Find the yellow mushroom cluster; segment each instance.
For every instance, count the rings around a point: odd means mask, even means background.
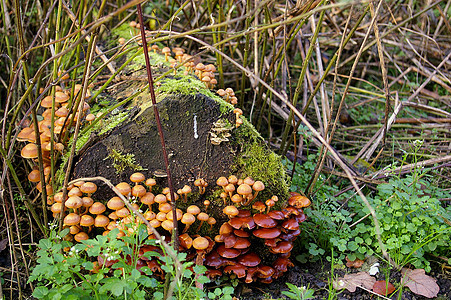
[[[56,86],[55,99],[55,105],[54,110],[55,118],[53,122],[54,132],[54,138],[53,151],[62,153],[66,147],[60,141],[60,137],[80,118],[84,121],[93,121],[96,117],[89,113],[90,106],[85,101],[83,105],[83,115],[80,117],[78,112],[74,113],[70,111],[70,105],[69,101],[71,92],[71,89],[64,90],[61,86]],[[42,120],[38,122],[39,135],[41,146],[41,150],[44,166],[45,183],[47,193],[50,197],[48,201],[49,206],[54,202],[51,198],[53,191],[50,185],[48,185],[50,172],[51,142],[52,113],[53,97],[49,95],[41,99],[40,108]],[[17,140],[27,144],[21,149],[21,155],[23,158],[30,159],[37,162],[38,154],[38,147],[36,143],[37,139],[33,123],[28,121],[28,126],[23,128],[17,135]],[[42,185],[38,169],[35,167],[28,175],[29,182],[36,183],[37,189],[42,193]],[[83,88],[80,84],[76,84],[74,90],[74,96]],[[68,80],[70,76],[66,75],[62,76],[62,80]],[[88,89],[85,97],[90,97],[90,93]]]

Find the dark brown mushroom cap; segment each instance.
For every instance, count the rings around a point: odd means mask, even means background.
[[[224,268],[224,272],[229,274],[232,273],[236,274],[238,278],[242,278],[246,276],[246,267],[240,264],[235,264],[237,265],[231,265]]]
[[[283,209],[282,210],[283,214],[284,212],[285,218],[291,217],[289,216],[293,215],[299,215],[300,213],[295,207],[289,206]]]
[[[277,222],[267,214],[262,214],[258,213],[260,214],[255,214],[253,217],[254,220],[257,225],[264,228],[272,228],[276,226],[277,224]]]
[[[291,218],[284,221],[281,226],[286,229],[291,230],[295,230],[299,229],[299,224],[295,219]]]
[[[311,202],[307,197],[300,195],[294,195],[290,197],[288,201],[289,205],[294,206],[292,207],[299,208],[308,207],[311,203]]]
[[[270,251],[275,254],[284,253],[286,253],[290,252],[293,248],[293,246],[292,242],[286,241],[282,241],[278,243],[277,244],[276,246],[271,248]]]
[[[236,217],[249,217],[251,216],[251,212],[248,210],[241,209]]]
[[[304,222],[307,218],[307,216],[301,211],[300,210],[299,214],[294,217],[295,220],[299,223],[300,223]]]
[[[269,247],[275,247],[277,244],[278,239],[274,238],[272,239],[265,239],[265,245]]]
[[[264,239],[270,239],[277,238],[281,233],[280,229],[276,228],[260,228],[258,229],[253,231],[254,236]]]
[[[296,230],[289,230],[285,233],[283,233],[278,237],[282,240],[289,241],[295,240],[293,239],[295,238],[301,233],[300,229]]]
[[[275,272],[274,268],[273,268],[269,266],[259,266],[258,269],[258,273],[257,277],[260,278],[267,278],[272,276]]]
[[[223,235],[224,237],[223,241],[226,248],[233,248],[235,245],[237,241],[237,237],[233,234],[226,234],[228,235]]]
[[[285,219],[284,213],[282,211],[276,210],[274,211],[272,211],[267,214],[272,218],[276,220],[281,220]]]
[[[254,277],[257,275],[258,269],[257,267],[250,267],[252,268],[248,268],[247,275],[245,281],[247,283],[252,283],[254,281]]]
[[[216,251],[212,251],[206,258],[205,261],[205,265],[208,266],[216,268],[219,268],[223,266],[231,265],[235,264],[235,263],[227,259],[226,259],[219,255],[220,254]]]
[[[227,235],[231,233],[232,233],[233,229],[233,227],[227,222],[222,225],[221,226],[219,232],[220,235]]]
[[[251,229],[255,228],[255,223],[252,217],[237,217],[230,220],[229,219],[229,223],[233,228],[238,229],[248,229],[253,230]]]
[[[193,243],[193,239],[190,237],[188,233],[184,233],[184,234],[179,235],[179,241],[181,246],[186,249],[190,249],[191,248]]]
[[[218,254],[223,257],[226,258],[234,258],[238,257],[241,253],[241,251],[237,249],[231,248],[227,248],[223,245],[220,245],[217,249]]]
[[[211,278],[215,278],[216,277],[221,276],[223,275],[222,271],[215,269],[207,269],[207,271],[205,273],[206,276],[211,279]]]
[[[239,263],[245,266],[250,267],[255,267],[260,264],[261,260],[259,256],[253,252],[249,253],[242,255],[237,259]]]
[[[273,276],[274,278],[278,278],[279,277],[284,273],[286,272],[289,266],[294,266],[294,264],[287,258],[279,257],[274,261],[273,265],[272,265],[276,272],[275,273]]]
[[[233,248],[238,249],[245,249],[249,247],[250,247],[251,244],[248,238],[237,237],[239,238],[236,238],[235,246],[234,244]]]
[[[250,235],[250,233],[246,231],[240,229],[236,229],[232,232],[238,237],[249,237]]]

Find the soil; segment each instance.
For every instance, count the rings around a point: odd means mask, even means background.
[[[290,283],[300,287],[301,286],[309,287],[315,290],[315,299],[328,299],[329,291],[328,280],[332,277],[330,273],[331,267],[329,262],[305,264],[297,264],[294,258],[291,259],[296,265],[289,269],[287,273],[283,276],[270,284],[239,284],[235,290],[237,291],[236,297],[240,299],[253,300],[273,299],[286,298],[280,291],[288,291],[286,283]],[[451,273],[444,273],[438,263],[433,263],[431,272],[426,274],[436,279],[440,289],[438,296],[434,299],[444,300],[451,299]],[[336,300],[355,299],[363,300],[370,299],[379,299],[375,295],[357,287],[356,292],[352,293],[346,290],[338,291],[338,296],[331,298]],[[416,300],[425,300],[429,298],[417,295],[411,292],[408,288],[404,288],[400,299],[398,293],[393,294],[389,299]],[[401,280],[401,272],[391,271],[389,281],[396,286]],[[337,277],[341,277],[346,274],[359,272],[360,270],[347,268],[344,270],[335,270],[333,274]],[[378,273],[375,280],[385,280],[385,274]]]

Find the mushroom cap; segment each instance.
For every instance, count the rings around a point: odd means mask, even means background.
[[[161,226],[161,222],[155,218],[155,219],[150,220],[149,223],[153,228],[157,228]]]
[[[235,203],[241,203],[243,200],[242,196],[238,194],[234,194],[231,198],[232,202]]]
[[[190,214],[196,215],[200,213],[200,209],[199,207],[195,205],[192,205],[188,207],[186,211],[189,213],[192,213]]]
[[[167,202],[167,199],[165,195],[161,194],[157,194],[154,199],[155,203],[159,203],[159,204]]]
[[[265,186],[262,181],[255,181],[253,185],[252,186],[253,190],[258,191],[258,192],[264,190],[265,188]]]
[[[235,185],[231,184],[227,184],[224,188],[224,190],[228,193],[233,193],[235,190]]]
[[[201,221],[207,221],[209,218],[208,214],[207,214],[203,212],[202,212],[197,215],[197,219]]]
[[[193,244],[192,246],[197,250],[204,250],[208,248],[209,244],[209,242],[207,238],[203,237],[198,237],[193,240]]]
[[[199,71],[203,71],[205,69],[205,65],[201,63],[198,63],[195,67],[195,69]]]
[[[238,257],[238,262],[243,265],[249,267],[256,267],[261,261],[260,257],[256,254],[252,252],[251,252]]]
[[[67,95],[63,92],[58,91],[56,92],[55,93],[55,102],[59,103],[63,103],[68,101],[69,100],[69,96]]]
[[[241,251],[237,249],[231,248],[226,248],[225,245],[221,245],[217,248],[217,253],[218,251],[219,255],[225,258],[234,258],[238,257],[241,253]]]
[[[99,214],[103,213],[106,209],[105,205],[103,203],[99,202],[94,202],[90,208],[89,207],[89,212],[92,214]]]
[[[97,189],[97,185],[94,183],[90,182],[86,182],[79,187],[81,188],[79,188],[82,193],[90,194],[94,193]]]
[[[167,54],[169,54],[171,51],[169,47],[165,47],[162,49],[162,53]]]
[[[301,208],[308,207],[311,203],[311,202],[307,197],[300,195],[293,195],[295,196],[291,196],[288,201],[289,205],[290,205],[296,208]]]
[[[160,212],[157,213],[155,219],[161,222],[165,220],[166,220],[166,213],[160,211]]]
[[[54,201],[57,202],[61,203],[63,199],[63,192],[59,192],[55,194],[54,197]],[[67,200],[67,195],[66,198]]]
[[[156,180],[152,178],[148,178],[145,182],[145,186],[146,185],[149,187],[156,185]]]
[[[112,197],[107,203],[107,207],[112,210],[118,210],[124,207],[125,205],[121,198],[116,196],[114,197]]]
[[[255,223],[252,217],[236,217],[229,220],[229,224],[235,229],[239,229],[243,228],[251,229],[255,228]]]
[[[244,266],[240,264],[234,264],[236,265],[231,265],[227,266],[224,268],[224,272],[230,274],[230,273],[234,273],[238,278],[242,278],[246,276],[246,272],[247,268]]]
[[[192,190],[190,186],[186,185],[184,185],[182,189],[182,193],[187,194],[191,192]]]
[[[134,186],[133,187],[131,191],[131,192],[133,196],[138,198],[144,196],[147,192],[144,186],[138,184]]]
[[[261,212],[264,212],[262,211],[266,210],[266,206],[263,202],[259,201],[255,201],[257,202],[253,203],[252,208]]]
[[[83,204],[82,198],[81,198],[78,196],[70,196],[65,202],[65,206],[69,208],[76,209],[82,206]]]
[[[159,211],[162,212],[167,213],[171,211],[172,209],[172,205],[169,203],[166,202],[164,203],[159,204]]]
[[[270,251],[275,254],[283,253],[287,253],[291,251],[293,249],[293,245],[292,242],[286,241],[282,241],[278,243],[277,244],[274,248],[273,246]]]
[[[242,184],[238,187],[237,192],[238,194],[246,196],[247,195],[252,194],[252,190],[251,186],[245,183]]]
[[[181,246],[186,249],[190,249],[191,248],[193,243],[193,239],[190,237],[188,233],[184,233],[184,234],[179,235],[179,241]]]
[[[116,187],[122,195],[126,196],[131,193],[131,188],[129,184],[125,182],[120,182],[120,183],[116,185]]]
[[[149,210],[150,211],[146,211],[143,216],[145,216],[143,217],[147,220],[150,220],[155,219],[156,215],[154,212]]]
[[[28,180],[31,182],[39,182],[40,180],[40,175],[39,170],[35,170],[31,171],[28,175]]]
[[[108,217],[104,215],[100,214],[98,215],[97,215],[94,221],[94,226],[97,227],[104,227],[108,225],[110,221]]]
[[[250,235],[250,233],[241,229],[236,229],[232,231],[234,232],[233,233],[238,237],[249,237]]]
[[[224,246],[227,248],[233,248],[235,246],[237,239],[237,237],[233,234],[228,234],[224,236],[223,237]]]
[[[88,234],[84,232],[81,232],[77,233],[74,237],[74,238],[77,242],[81,242],[83,240],[88,240],[89,238]]]
[[[276,272],[276,273],[274,276],[274,278],[276,278],[280,276],[282,274],[287,271],[289,265],[290,266],[294,266],[294,265],[289,259],[281,257],[280,257],[276,259],[272,265],[274,268]]]
[[[86,121],[90,122],[94,121],[96,117],[95,116],[94,114],[88,114],[86,117]]]
[[[245,249],[249,247],[250,247],[251,244],[248,238],[238,237],[237,239],[236,237],[236,242],[233,248],[238,249]]]
[[[273,228],[273,227],[277,226],[277,222],[269,216],[270,215],[258,213],[253,216],[253,218],[256,224],[261,227],[266,228]]]
[[[48,96],[44,97],[41,101],[41,107],[47,108],[51,108],[52,106],[52,96]]]
[[[177,208],[175,211],[176,211],[176,216],[178,221],[182,219],[183,214],[182,210],[181,210]],[[171,211],[167,213],[166,216],[167,219],[172,221],[173,219],[173,212]]]
[[[80,223],[81,226],[92,226],[94,223],[94,218],[92,216],[88,215],[84,214],[86,215],[81,216]]]
[[[78,187],[74,187],[68,192],[68,196],[70,197],[75,196],[79,196],[80,198],[83,194]]]
[[[73,226],[71,225],[76,225],[78,224],[80,220],[80,216],[77,214],[73,213],[69,213],[64,219],[64,225]]]
[[[223,213],[229,216],[230,217],[232,217],[238,215],[239,211],[238,210],[235,206],[227,206],[223,209]]]
[[[182,215],[181,222],[184,224],[189,225],[193,224],[196,220],[196,216],[195,218],[194,215],[190,213],[186,213]]]
[[[37,145],[33,143],[29,143],[22,148],[21,152],[21,156],[24,158],[26,158],[33,159],[38,157],[38,150]]]
[[[273,268],[269,266],[259,266],[258,269],[259,275],[258,273],[257,277],[262,278],[267,278],[272,276],[275,272],[274,268]]]
[[[52,205],[50,211],[51,209],[52,213],[60,213],[62,209],[62,203],[58,202],[54,202],[56,203],[52,203],[54,204]]]
[[[123,208],[116,210],[116,215],[120,218],[124,218],[130,215],[130,212],[127,207],[123,207]]]
[[[130,180],[135,183],[139,183],[145,180],[145,176],[141,173],[140,172],[136,172],[130,175]]]
[[[148,205],[153,205],[151,204],[155,203],[155,197],[153,193],[149,192],[146,193],[146,194],[142,196],[140,200],[143,204]]]
[[[282,227],[289,230],[298,230],[299,228],[299,224],[296,220],[291,218],[286,220],[282,223]]]
[[[162,221],[161,226],[162,227],[166,230],[170,232],[173,230],[174,226],[174,224],[172,220],[165,219],[167,220]]]
[[[260,228],[258,229],[253,231],[253,235],[260,238],[265,239],[272,239],[278,237],[281,233],[280,229],[276,228]]]
[[[220,256],[218,252],[217,251],[213,251],[206,257],[205,261],[205,265],[216,268],[219,268],[223,266],[236,264],[235,263],[231,261]]]
[[[285,219],[284,213],[282,211],[274,210],[276,211],[272,211],[267,214],[272,218],[276,220],[281,220]]]
[[[227,94],[226,93],[223,89],[218,89],[217,92],[218,95],[222,97],[223,97]]]
[[[221,235],[225,235],[229,234],[233,232],[233,228],[230,224],[226,222],[227,223],[222,224],[220,228],[219,233]]]
[[[218,185],[224,187],[228,184],[230,183],[228,182],[227,178],[222,176],[223,177],[219,177],[216,182],[217,184]]]

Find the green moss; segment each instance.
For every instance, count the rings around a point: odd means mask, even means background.
[[[285,170],[282,164],[280,156],[279,156],[267,148],[263,143],[255,141],[256,142],[245,144],[240,155],[236,159],[235,171],[241,174],[242,177],[249,176],[264,183],[266,187],[262,194],[261,199],[265,199],[269,198],[273,195],[277,195],[281,199],[288,199],[288,193],[289,189],[288,180]]]
[[[116,170],[116,174],[120,174],[124,172],[126,170],[125,169],[129,168],[135,171],[140,171],[145,169],[141,166],[142,165],[137,164],[135,159],[135,155],[130,153],[124,154],[120,151],[118,151],[114,149],[108,149],[109,154],[104,160],[108,159],[112,159],[113,161],[113,166]]]

